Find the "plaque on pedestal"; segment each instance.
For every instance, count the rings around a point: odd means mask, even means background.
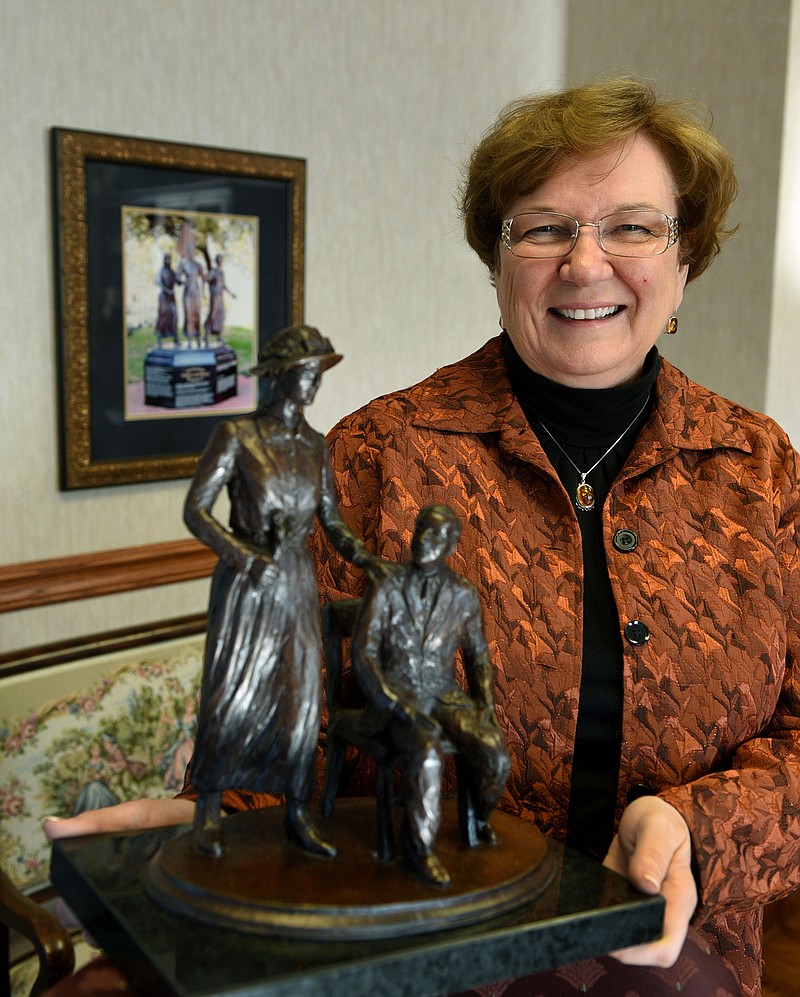
[[[180,349],[154,348],[146,354],[144,366],[144,384],[145,404],[174,409],[182,409],[213,405],[235,395],[237,391],[237,359],[235,351],[222,343],[214,348]]]

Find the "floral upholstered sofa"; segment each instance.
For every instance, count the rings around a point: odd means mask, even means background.
[[[50,848],[42,831],[42,819],[48,815],[62,817],[132,798],[172,796],[182,787],[185,767],[193,751],[204,637],[198,633],[144,648],[131,649],[23,674],[0,678],[0,868],[21,892],[38,894],[49,885]],[[21,957],[13,993],[27,993],[22,977],[30,973]]]

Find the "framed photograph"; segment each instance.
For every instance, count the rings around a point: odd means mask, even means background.
[[[189,477],[217,419],[254,410],[258,403],[258,382],[247,375],[261,345],[282,328],[303,321],[304,280],[305,160],[57,128],[52,130],[58,306],[61,448],[60,486],[64,490]]]

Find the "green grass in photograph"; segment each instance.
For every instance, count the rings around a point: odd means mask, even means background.
[[[149,324],[129,332],[127,339],[128,359],[127,378],[129,384],[143,380],[144,360],[147,352],[156,346],[154,327]],[[237,353],[238,370],[240,374],[246,373],[253,364],[253,330],[245,327],[232,326],[225,329],[225,341]]]

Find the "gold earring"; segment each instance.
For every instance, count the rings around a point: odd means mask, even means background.
[[[678,320],[676,315],[672,315],[667,324],[666,330],[666,334],[671,335],[675,335],[678,330]]]
[[[502,316],[499,317],[499,326],[503,332],[507,332]]]

